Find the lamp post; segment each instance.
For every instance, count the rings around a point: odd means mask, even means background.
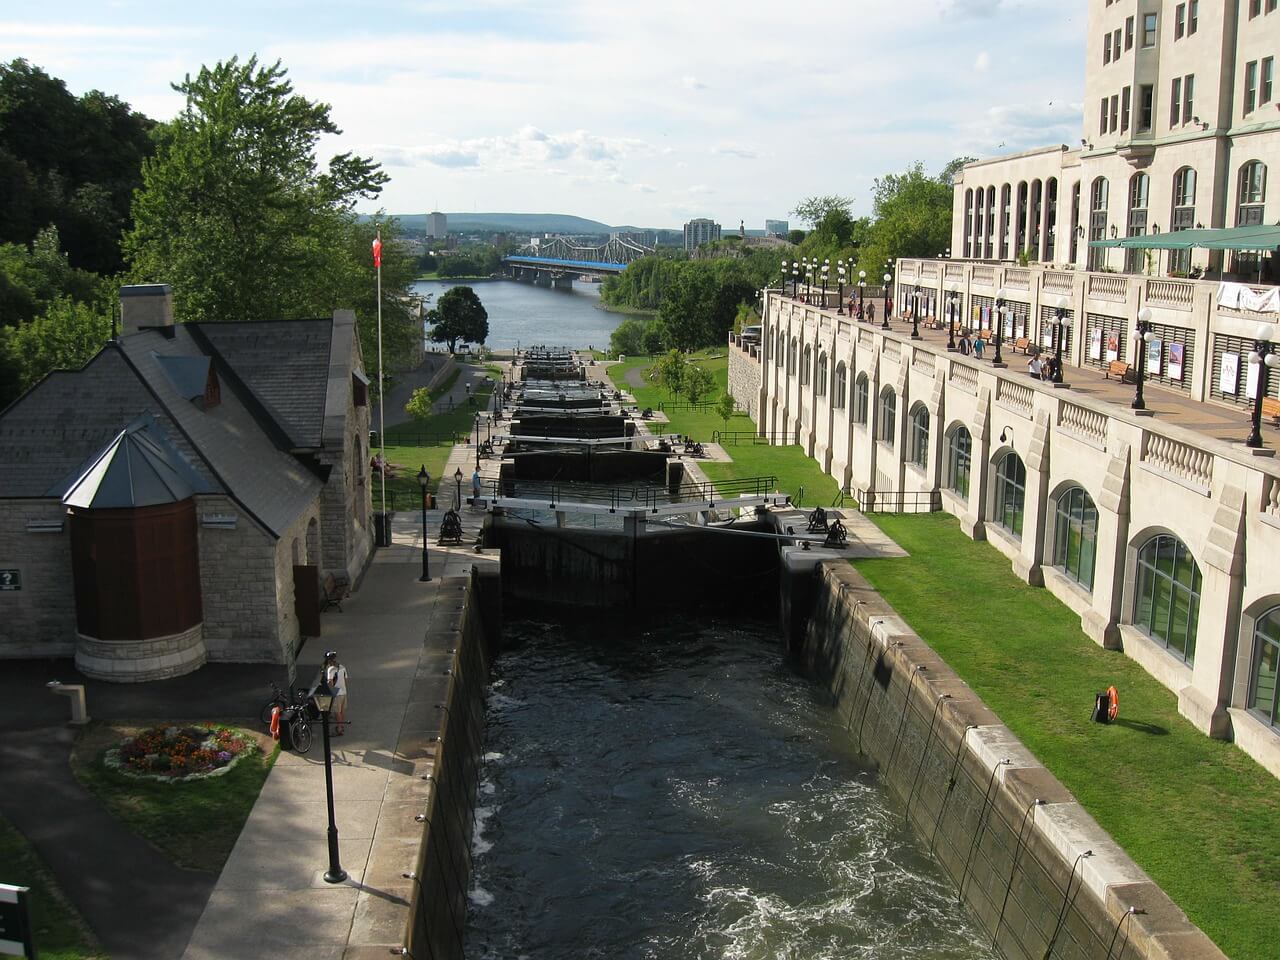
[[[780,285],[782,293],[785,295],[785,290],[788,272],[788,261],[784,258],[781,263],[781,281]]]
[[[864,303],[865,289],[865,282],[866,274],[865,270],[859,270],[858,274],[859,282],[858,286],[859,288],[858,315],[859,319],[865,318],[865,307]]]
[[[1066,322],[1065,316],[1067,300],[1059,295],[1055,304],[1055,315],[1054,326],[1055,330],[1054,351],[1055,359],[1052,382],[1056,384],[1063,384],[1062,369],[1062,347],[1063,335]]]
[[[886,272],[883,277],[884,285],[884,308],[881,328],[886,330],[890,328],[889,321],[892,306],[891,287],[892,277],[890,273]]]
[[[992,360],[993,366],[1003,366],[1003,361],[1001,353],[1003,330],[1007,308],[1005,304],[1006,289],[1002,288],[997,290],[996,309],[995,349]]]
[[[821,305],[824,310],[827,306],[826,293],[828,274],[830,268],[829,259],[824,261],[821,267],[822,293],[822,300]]]
[[[349,877],[340,865],[338,839],[338,833],[335,820],[331,746],[329,726],[331,708],[334,694],[328,685],[327,678],[323,677],[313,696],[313,700],[321,715],[326,783],[328,822],[328,830],[327,834],[329,865],[323,879],[329,883],[341,883]]]
[[[478,411],[474,414],[474,431],[475,439],[474,443],[476,456],[475,461],[477,471],[480,465],[480,442],[479,437],[480,415]]]
[[[419,582],[426,582],[430,581],[428,566],[427,524],[426,517],[428,490],[430,476],[423,464],[418,474],[417,479],[421,489],[422,546],[422,572]]]
[[[955,309],[957,293],[954,289],[948,289],[947,294],[946,316],[948,332],[948,342],[947,351],[954,352],[957,348],[955,340]]]
[[[456,509],[460,510],[461,506],[461,486],[463,475],[459,466],[455,471],[454,477],[455,481],[455,503]]]
[[[913,301],[912,318],[913,324],[911,338],[919,341],[922,337],[919,333],[918,320],[919,322],[919,308],[921,299],[920,294],[920,288],[917,283],[913,288]]]
[[[1137,410],[1145,410],[1145,404],[1143,390],[1145,378],[1146,344],[1150,341],[1152,326],[1150,309],[1145,306],[1138,311],[1135,341],[1138,352],[1138,358],[1135,397],[1131,404],[1131,408]]]
[[[1256,449],[1262,447],[1261,427],[1262,401],[1267,395],[1267,387],[1269,376],[1269,369],[1280,364],[1280,356],[1276,355],[1273,339],[1276,332],[1273,324],[1264,323],[1257,326],[1254,350],[1249,355],[1249,362],[1259,364],[1254,400],[1251,431],[1245,446]]]
[[[796,299],[798,287],[798,273],[799,269],[798,262],[793,261],[791,265],[792,287],[792,300]]]
[[[844,261],[840,260],[837,267],[838,279],[838,308],[837,313],[844,316],[843,299],[843,289],[846,271]]]

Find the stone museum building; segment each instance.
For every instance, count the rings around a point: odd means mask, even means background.
[[[170,288],[148,284],[121,289],[122,332],[80,370],[53,372],[0,414],[0,657],[75,657],[77,668],[90,677],[132,682],[176,676],[212,661],[287,662],[305,636],[318,636],[326,581],[338,589],[358,579],[372,552],[367,388],[352,311],[336,311],[332,319],[174,324]]]

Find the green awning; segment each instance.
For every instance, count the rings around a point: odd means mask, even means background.
[[[1095,247],[1118,247],[1126,249],[1159,249],[1163,250],[1195,248],[1217,250],[1272,250],[1280,247],[1280,226],[1256,225],[1243,227],[1210,229],[1193,229],[1108,240],[1090,241],[1089,245]]]

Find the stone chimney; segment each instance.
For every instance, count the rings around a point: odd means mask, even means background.
[[[171,287],[167,284],[124,285],[120,290],[122,336],[129,336],[146,327],[173,327],[173,307]]]

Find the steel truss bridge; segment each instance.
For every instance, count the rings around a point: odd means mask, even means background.
[[[564,288],[570,287],[575,277],[594,278],[604,274],[621,274],[630,263],[654,252],[653,248],[614,236],[603,244],[594,246],[578,245],[566,238],[558,237],[535,246],[531,245],[517,253],[504,258],[504,272],[516,279],[526,279],[538,284]]]

